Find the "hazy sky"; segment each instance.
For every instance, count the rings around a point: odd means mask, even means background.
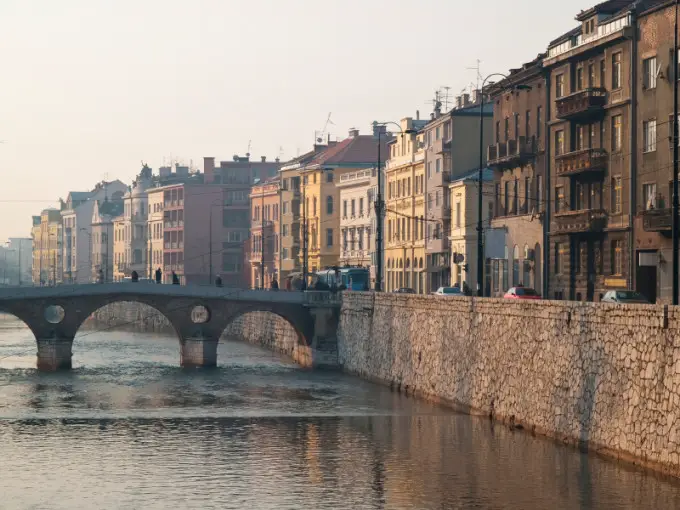
[[[87,190],[106,176],[129,182],[144,161],[155,169],[171,157],[202,167],[203,155],[226,159],[245,152],[252,139],[251,155],[290,158],[310,148],[316,130],[322,130],[328,113],[332,111],[331,133],[342,139],[353,125],[368,133],[372,120],[398,120],[419,110],[427,116],[435,89],[450,85],[452,96],[476,80],[476,71],[467,69],[481,60],[482,74],[508,71],[544,51],[549,41],[576,25],[574,14],[595,2],[583,0],[564,2],[545,0],[485,1],[431,0],[0,0],[0,141],[0,167],[3,179],[0,189],[0,238],[30,235],[30,217],[73,190]]]

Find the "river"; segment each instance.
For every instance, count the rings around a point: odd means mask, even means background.
[[[0,323],[0,509],[118,509],[354,509],[646,509],[680,508],[680,483],[500,426],[396,394],[387,389],[343,374],[303,370],[286,359],[251,345],[226,340],[219,345],[217,370],[180,370],[178,339],[168,335],[122,331],[82,331],[74,342],[74,369],[70,372],[50,374],[35,371],[35,342],[30,331],[20,322],[5,317]]]

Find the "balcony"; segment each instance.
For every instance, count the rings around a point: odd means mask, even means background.
[[[556,115],[558,119],[567,120],[578,120],[603,114],[605,105],[607,100],[606,89],[598,87],[593,87],[582,90],[560,98],[556,100],[557,111]]]
[[[663,233],[668,232],[672,232],[672,209],[668,208],[666,209],[655,209],[644,211],[642,214],[643,230],[646,232],[659,232]]]
[[[567,211],[555,213],[552,233],[553,235],[566,234],[572,234],[594,232],[601,232],[607,227],[608,221],[608,217],[606,211],[599,209],[584,209],[586,210]]]
[[[445,140],[441,138],[433,142],[433,149],[436,154],[442,154],[451,150],[451,143],[452,142],[451,138]]]
[[[572,176],[585,173],[594,172],[604,172],[607,166],[608,158],[607,152],[603,149],[584,149],[567,153],[555,157],[556,169],[556,174],[558,177],[563,176]]]
[[[502,168],[511,168],[523,164],[536,155],[535,139],[533,137],[527,140],[525,136],[521,136],[516,139],[512,139],[494,144],[487,147],[487,161],[489,166],[494,166]]]

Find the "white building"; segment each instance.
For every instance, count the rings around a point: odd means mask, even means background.
[[[375,222],[374,200],[377,187],[377,171],[373,169],[363,169],[341,175],[339,181],[335,183],[340,192],[340,228],[341,236],[340,257],[339,264],[344,265],[370,267],[372,263],[372,256],[375,246],[374,236]]]
[[[99,183],[91,192],[70,192],[66,201],[62,205],[61,213],[63,226],[62,259],[63,283],[90,283],[92,275],[92,234],[91,221],[96,201],[108,198],[113,200],[120,199],[126,188],[125,184],[120,181]]]
[[[92,266],[91,281],[96,281],[100,275],[100,270],[102,279],[107,282],[113,280],[113,251],[114,247],[113,238],[113,219],[123,213],[123,199],[111,200],[107,197],[102,201],[96,200],[93,209],[91,224],[92,254],[91,256]]]
[[[160,268],[163,272],[164,260],[164,188],[160,187],[151,188],[147,191],[148,201],[148,231],[147,235],[148,241],[148,250],[151,261],[151,278],[155,278],[155,271]]]
[[[9,251],[7,258],[9,266],[8,270],[10,275],[7,283],[10,285],[26,285],[31,283],[32,279],[32,254],[33,242],[31,238],[9,238],[7,247]]]

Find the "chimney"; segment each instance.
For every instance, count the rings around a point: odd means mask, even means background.
[[[467,93],[466,93],[462,95],[462,99],[463,105],[464,106],[466,107],[470,105],[470,95]]]
[[[456,96],[455,101],[456,99],[456,108],[461,108],[462,106],[462,97],[460,96]]]
[[[204,157],[203,169],[204,173],[204,183],[213,183],[214,179],[215,157]]]
[[[261,156],[261,161],[262,163],[266,162],[266,156]]]
[[[420,111],[418,110],[416,110],[416,120],[420,120]]]
[[[435,114],[433,111],[430,115],[430,119],[433,120],[434,120],[435,116]]]
[[[474,89],[472,93],[472,100],[473,104],[477,104],[481,102],[481,93],[480,89]]]
[[[350,138],[354,138],[359,136],[359,130],[355,128],[350,128],[349,132],[349,136]]]

